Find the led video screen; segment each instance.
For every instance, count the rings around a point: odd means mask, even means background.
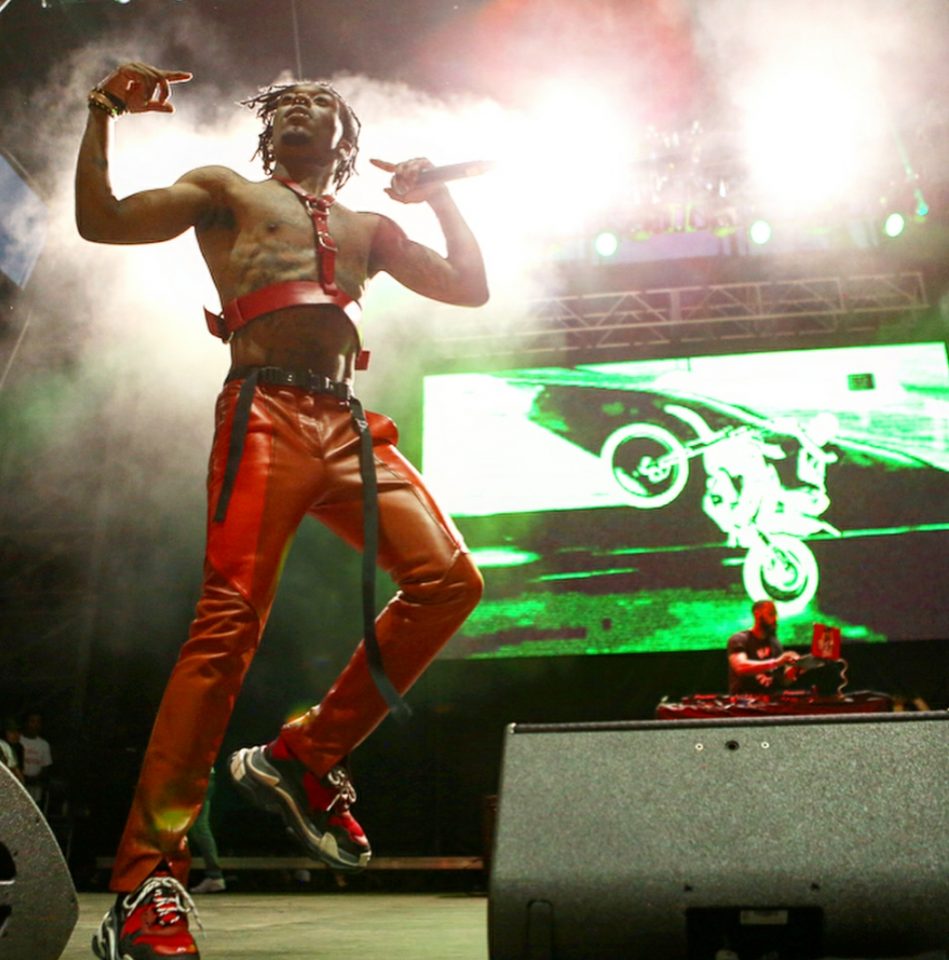
[[[731,632],[750,626],[750,602],[771,597],[781,613],[779,635],[785,644],[809,644],[815,622],[839,628],[845,641],[882,642],[944,637],[949,610],[945,588],[949,535],[949,371],[945,343],[933,342],[765,352],[432,375],[423,380],[423,473],[436,495],[453,516],[486,576],[484,600],[444,651],[445,657],[470,658],[623,653],[722,648]]]

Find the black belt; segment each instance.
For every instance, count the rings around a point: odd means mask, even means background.
[[[353,395],[350,385],[310,372],[267,366],[263,367],[233,367],[224,381],[242,380],[234,412],[225,474],[214,516],[214,522],[224,522],[242,456],[253,396],[258,384],[292,387],[307,392],[332,396],[349,408],[360,443],[359,460],[360,474],[363,484],[364,538],[362,569],[362,602],[365,648],[369,670],[377,688],[392,712],[402,720],[411,712],[385,672],[375,630],[375,576],[378,551],[378,501],[377,480],[372,448],[372,438],[361,402]]]

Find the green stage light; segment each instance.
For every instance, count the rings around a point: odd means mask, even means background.
[[[895,212],[888,215],[885,220],[883,226],[883,231],[886,236],[890,238],[895,238],[901,235],[905,229],[906,223],[905,217],[900,212]]]
[[[599,256],[607,258],[615,255],[619,248],[619,238],[616,233],[609,231],[602,231],[594,238],[594,249]]]
[[[751,224],[749,231],[749,236],[752,242],[758,245],[764,245],[772,238],[772,226],[765,220],[757,220]]]

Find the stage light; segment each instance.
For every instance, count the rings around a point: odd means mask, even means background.
[[[754,244],[758,245],[763,245],[769,242],[773,233],[771,225],[766,220],[760,219],[753,222],[749,229],[749,237]]]
[[[743,98],[741,124],[750,184],[758,196],[767,198],[772,208],[796,217],[834,208],[841,198],[867,188],[880,174],[881,158],[891,153],[889,126],[881,117],[874,64],[863,52],[853,49],[839,51],[839,39],[820,31],[808,47],[804,37],[790,38],[785,54],[763,63]]]
[[[883,226],[883,231],[886,236],[890,238],[895,238],[899,236],[904,232],[906,224],[906,219],[900,212],[893,212],[886,217]]]
[[[556,82],[544,83],[524,110],[515,115],[517,120],[505,138],[489,132],[489,142],[496,143],[494,156],[507,173],[512,192],[512,201],[522,216],[532,222],[534,229],[584,230],[584,221],[609,217],[617,203],[617,198],[630,192],[630,163],[634,153],[634,125],[630,122],[629,108],[610,87],[597,81],[560,77]],[[552,198],[564,196],[564,185],[578,179],[582,179],[582,202],[577,194],[569,193],[567,202],[552,202]],[[581,118],[585,135],[565,136],[565,118]]]
[[[736,210],[731,207],[718,210],[713,219],[712,225],[713,233],[718,237],[732,236],[737,232],[738,224],[738,215]]]
[[[595,237],[593,245],[596,252],[600,257],[608,258],[614,256],[617,252],[619,248],[619,238],[616,233],[609,231],[602,231]]]
[[[630,220],[627,233],[630,238],[635,241],[644,241],[649,239],[652,235],[645,217],[641,211],[637,211],[637,215]]]

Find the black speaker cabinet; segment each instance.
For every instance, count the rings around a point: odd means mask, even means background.
[[[59,960],[78,918],[78,902],[69,872],[53,833],[36,804],[8,768],[0,763],[0,959],[5,960]]]
[[[673,960],[724,957],[900,957],[949,947],[949,713],[901,713],[805,717],[784,717],[551,725],[511,724],[506,731],[489,900],[489,951],[491,960]]]

